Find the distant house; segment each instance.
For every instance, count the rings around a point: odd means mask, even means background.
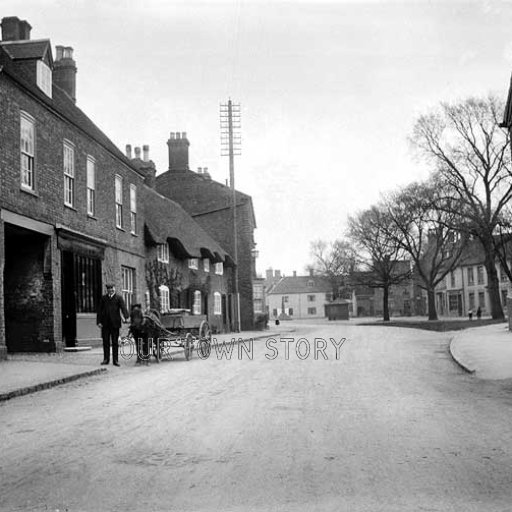
[[[487,288],[487,273],[484,265],[485,257],[481,244],[478,240],[470,240],[460,264],[451,272],[445,278],[436,288],[436,305],[437,313],[442,316],[467,316],[470,309],[474,314],[479,306],[483,315],[490,314],[490,306]],[[497,262],[498,275],[500,282],[500,294],[503,307],[506,307],[507,292],[510,285],[508,278],[502,267]]]
[[[349,280],[352,291],[352,316],[381,316],[383,313],[383,290],[378,280],[374,278],[372,272],[357,271],[352,274]],[[411,276],[398,283],[390,286],[388,299],[389,311],[391,316],[404,316],[421,315],[425,314],[426,308],[425,298],[415,279],[414,274],[411,272]],[[411,271],[411,264],[409,260],[397,261],[396,270],[397,275],[406,274]]]
[[[330,302],[332,298],[332,285],[328,279],[323,277],[310,274],[307,276],[297,276],[295,272],[293,276],[283,276],[267,290],[267,303],[270,319],[287,318],[293,319],[316,318],[321,318],[325,317],[325,304]]]

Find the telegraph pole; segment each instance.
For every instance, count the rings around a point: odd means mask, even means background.
[[[233,256],[235,263],[233,275],[233,294],[234,298],[233,311],[235,318],[235,330],[239,333],[241,329],[240,320],[240,304],[238,284],[238,253],[236,199],[234,164],[234,156],[241,156],[241,113],[240,104],[233,104],[230,98],[228,102],[220,105],[221,156],[229,156],[229,168],[231,195],[231,209],[232,225],[233,247]]]

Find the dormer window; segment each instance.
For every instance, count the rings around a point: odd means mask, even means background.
[[[52,72],[49,66],[41,60],[37,60],[37,85],[48,97],[52,98]]]

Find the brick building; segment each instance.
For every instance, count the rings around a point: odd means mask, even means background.
[[[231,261],[229,255],[177,204],[154,191],[155,177],[154,164],[149,160],[147,147],[133,159],[120,151],[110,140],[76,105],[76,68],[71,47],[57,46],[55,61],[49,40],[31,40],[29,23],[10,16],[1,20],[2,40],[0,44],[0,214],[0,359],[8,352],[50,350],[98,338],[95,310],[105,282],[113,281],[129,305],[136,302],[151,304],[151,290],[155,290],[161,309],[175,305],[190,307],[194,312],[207,314],[217,330],[223,329],[230,319],[225,315]],[[180,285],[165,292],[165,283],[151,280],[162,276],[148,273],[148,266],[164,252],[166,244],[173,262],[163,276],[182,274]],[[193,268],[195,259],[202,264],[202,270]],[[206,270],[211,262],[213,273]]]
[[[77,339],[98,335],[94,316],[104,280],[113,280],[128,298],[144,287],[144,243],[142,218],[137,214],[137,197],[144,179],[117,148],[76,105],[75,77],[76,71],[72,47],[58,47],[54,62],[49,40],[30,40],[30,24],[15,17],[2,19],[2,41],[0,45],[0,157],[1,175],[0,198],[0,310],[0,351],[10,351],[52,349],[63,343],[73,345]]]
[[[169,170],[156,177],[156,187],[157,191],[179,203],[214,239],[232,255],[235,254],[234,239],[232,225],[232,192],[230,188],[211,179],[208,173],[197,173],[189,170],[189,142],[185,133],[171,133],[168,143],[169,153]],[[240,298],[240,317],[242,330],[249,330],[253,328],[254,322],[253,291],[253,281],[255,277],[255,252],[254,231],[256,224],[251,196],[237,191],[236,196],[238,272],[238,287]],[[229,294],[227,308],[234,319],[234,303],[232,295]]]
[[[154,188],[155,167],[152,161],[136,159],[131,161],[146,175],[146,184],[143,188],[141,198],[144,214],[144,234],[146,250],[145,273],[146,277],[145,306],[158,309],[162,312],[174,308],[186,308],[194,315],[205,315],[214,333],[228,331],[231,323],[227,306],[229,291],[228,285],[233,265],[231,257],[205,230],[201,228],[179,204],[160,194]],[[127,145],[128,156],[131,151]]]

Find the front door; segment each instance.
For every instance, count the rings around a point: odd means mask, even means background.
[[[74,254],[69,251],[62,251],[62,271],[61,276],[62,298],[62,335],[65,346],[72,347],[76,346],[76,336],[77,332],[76,321],[76,300],[74,272]]]

